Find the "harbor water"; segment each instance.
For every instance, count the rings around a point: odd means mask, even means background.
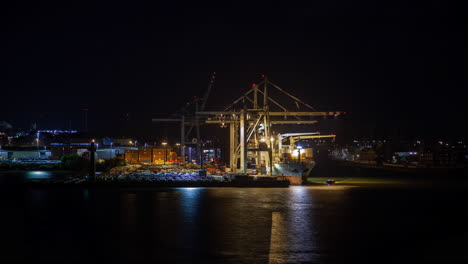
[[[0,204],[1,216],[0,235],[2,242],[0,261],[54,261],[67,262],[104,261],[133,263],[139,261],[165,263],[364,263],[464,262],[468,260],[465,246],[468,239],[468,195],[465,182],[448,180],[442,176],[428,180],[396,177],[379,178],[338,175],[324,175],[338,179],[336,185],[294,186],[287,188],[210,188],[56,189],[26,188],[16,183],[17,174],[0,173]],[[40,173],[34,173],[29,176],[46,177]]]

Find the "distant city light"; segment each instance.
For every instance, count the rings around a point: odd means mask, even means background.
[[[68,133],[76,133],[79,131],[75,130],[38,130],[38,133],[51,133],[55,135],[55,134]]]

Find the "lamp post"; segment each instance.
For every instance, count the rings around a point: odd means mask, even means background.
[[[40,133],[38,130],[36,140],[37,145],[37,149],[39,149],[39,143]]]
[[[39,138],[36,138],[36,147],[38,151],[37,150],[38,156],[39,160],[41,156],[40,157],[39,144]]]
[[[272,156],[275,154],[275,149],[274,138],[273,135],[270,139],[270,148]],[[274,161],[270,161],[270,165],[272,162]]]
[[[165,151],[164,164],[166,164],[167,156],[167,142],[163,142],[162,145],[165,146]]]
[[[176,143],[176,144],[178,151],[178,155],[180,155],[180,146],[181,144],[180,143]]]
[[[88,150],[89,150],[90,154],[89,167],[89,175],[88,179],[92,181],[96,180],[95,179],[96,170],[95,157],[95,155],[96,149],[95,144],[93,139],[92,142]]]

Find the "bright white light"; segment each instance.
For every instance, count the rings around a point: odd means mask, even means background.
[[[29,171],[31,172],[27,172],[25,176],[26,176],[27,179],[46,179],[51,177],[51,173],[50,172],[42,171]]]
[[[304,152],[305,154],[305,150],[301,148],[298,148],[291,153],[292,157],[298,157],[299,153],[303,154]]]

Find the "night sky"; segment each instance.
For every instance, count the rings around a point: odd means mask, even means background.
[[[139,135],[148,137],[166,135],[168,131],[151,122],[151,118],[167,116],[181,107],[193,96],[202,96],[208,85],[211,72],[217,71],[216,82],[206,110],[221,110],[255,82],[261,81],[260,74],[267,74],[271,80],[320,110],[341,110],[350,113],[345,117],[310,128],[333,132],[346,138],[402,136],[409,138],[466,138],[468,130],[462,126],[466,121],[466,62],[467,58],[466,25],[462,8],[446,1],[365,1],[316,1],[312,4],[276,5],[272,3],[243,5],[235,1],[203,6],[174,1],[155,2],[118,1],[41,3],[13,1],[2,9],[0,96],[0,119],[9,122],[16,128],[28,128],[35,121],[40,129],[61,128],[83,129],[83,108],[89,108],[89,126],[91,131],[100,135]]]

